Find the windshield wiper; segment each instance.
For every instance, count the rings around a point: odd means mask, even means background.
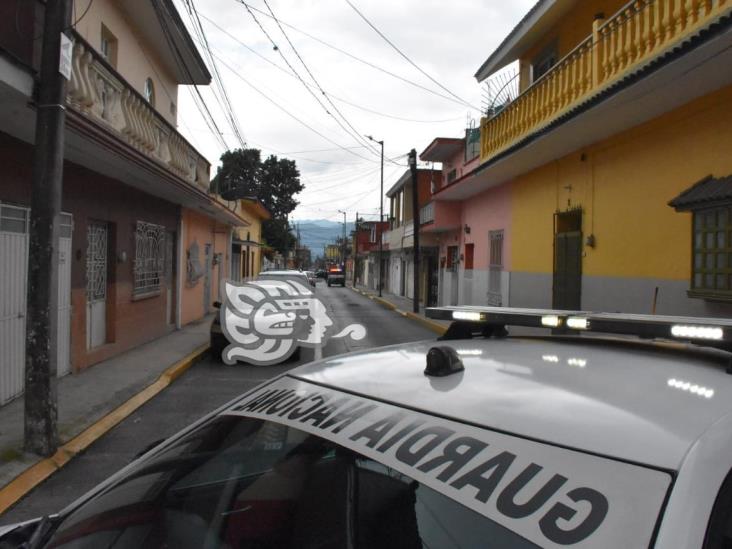
[[[20,546],[23,549],[36,549],[41,546],[48,536],[55,528],[56,525],[59,521],[59,515],[50,516],[52,515],[45,515],[38,522],[28,540]]]

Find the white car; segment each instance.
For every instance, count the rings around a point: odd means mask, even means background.
[[[152,450],[57,515],[10,529],[0,541],[20,544],[36,534],[40,547],[203,547],[505,548],[726,549],[732,542],[732,379],[730,375],[732,320],[469,307],[428,309],[428,316],[455,321],[441,341],[411,343],[333,357],[294,369],[256,388]],[[516,326],[564,331],[564,335],[506,335]]]

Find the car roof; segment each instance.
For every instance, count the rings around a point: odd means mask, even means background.
[[[271,271],[263,271],[259,273],[259,277],[268,276],[286,277],[289,276],[307,276],[305,272],[301,271],[293,270],[273,270]]]
[[[307,381],[519,436],[596,454],[676,471],[690,447],[715,422],[732,411],[732,378],[719,363],[719,358],[708,351],[674,352],[658,344],[628,343],[615,338],[510,337],[502,339],[476,339],[441,342],[430,341],[405,344],[333,357],[294,369],[288,375]],[[449,345],[457,351],[465,367],[464,371],[443,377],[424,376],[427,350],[436,345]]]

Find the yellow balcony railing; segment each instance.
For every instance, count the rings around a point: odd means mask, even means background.
[[[79,35],[75,35],[72,60],[72,75],[67,87],[67,105],[121,139],[143,154],[155,160],[177,176],[207,192],[209,188],[209,162],[191,146],[175,127],[168,122],[135,90],[89,45]]]
[[[607,21],[594,21],[593,33],[494,117],[481,119],[481,162],[485,162],[530,134],[544,127],[590,97],[611,86],[629,73],[674,47],[694,33],[732,12],[732,0],[633,0]]]

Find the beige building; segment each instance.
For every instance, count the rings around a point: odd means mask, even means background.
[[[257,198],[245,198],[238,201],[236,212],[243,220],[245,224],[234,230],[231,248],[231,279],[235,281],[249,280],[258,276],[263,266],[263,248],[265,244],[262,238],[262,222],[271,218],[271,214],[263,204]]]

